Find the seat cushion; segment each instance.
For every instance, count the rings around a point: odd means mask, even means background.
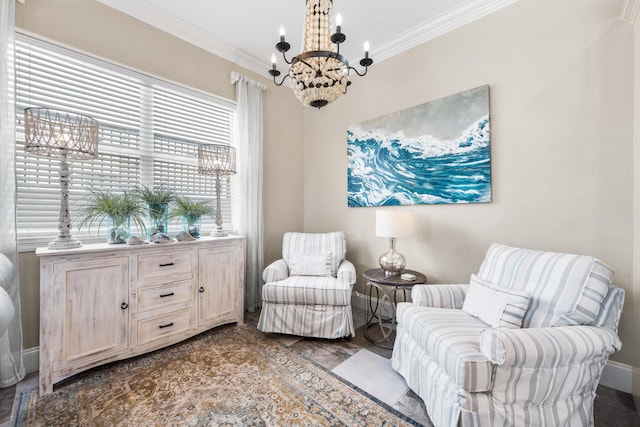
[[[482,392],[491,390],[492,382],[492,363],[481,353],[479,342],[481,331],[490,327],[482,321],[459,309],[448,309],[418,306],[410,303],[400,303],[397,308],[397,317],[398,323],[436,364],[442,368],[457,386],[469,392]]]
[[[531,295],[530,303],[522,322],[522,327],[543,327],[582,324],[589,325],[593,323],[599,311],[612,280],[614,270],[594,257],[517,248],[496,244],[490,247],[478,272],[478,277],[493,284],[520,291],[529,291]]]
[[[263,286],[262,295],[262,301],[280,304],[321,305],[326,305],[343,306],[350,305],[351,293],[351,287],[341,284],[335,277],[325,276],[291,276],[283,280],[267,283]]]

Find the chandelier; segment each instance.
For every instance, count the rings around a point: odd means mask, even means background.
[[[304,43],[305,51],[294,57],[289,61],[286,56],[286,52],[290,49],[290,44],[286,42],[284,28],[280,26],[280,40],[275,46],[278,51],[282,53],[284,60],[289,66],[289,73],[278,83],[275,78],[282,74],[277,68],[275,52],[271,57],[272,67],[269,72],[277,86],[281,86],[288,76],[295,95],[303,105],[320,108],[337,99],[341,94],[346,93],[348,87],[351,83],[349,77],[351,70],[360,76],[364,76],[369,66],[373,64],[373,60],[369,56],[369,44],[365,41],[364,48],[364,57],[359,63],[365,69],[362,73],[349,65],[348,61],[340,52],[340,46],[346,39],[345,34],[341,32],[341,15],[337,15],[335,21],[335,33],[330,34],[333,0],[306,0],[306,21],[304,37]]]

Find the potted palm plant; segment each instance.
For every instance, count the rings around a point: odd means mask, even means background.
[[[161,184],[152,188],[142,185],[138,187],[134,190],[136,196],[148,207],[147,216],[147,238],[150,239],[153,234],[158,233],[168,234],[168,211],[169,203],[174,200],[175,194],[170,190],[166,188]]]
[[[172,209],[169,214],[170,218],[181,219],[183,222],[183,231],[188,232],[194,238],[200,238],[200,230],[202,217],[205,215],[212,215],[213,209],[207,201],[198,200],[194,200],[184,196],[174,198]]]
[[[146,213],[143,205],[137,197],[130,193],[125,191],[121,195],[107,191],[102,191],[92,190],[91,195],[83,207],[79,219],[79,228],[85,225],[90,229],[95,225],[99,228],[106,219],[108,223],[107,243],[114,244],[119,244],[126,243],[130,235],[130,224],[132,220],[137,228],[143,231],[145,230],[145,221]]]

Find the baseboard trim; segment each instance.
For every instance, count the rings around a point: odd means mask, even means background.
[[[613,361],[608,361],[607,365],[604,367],[600,382],[603,385],[630,394],[632,393],[632,366]]]
[[[25,369],[25,373],[28,374],[33,372],[37,372],[39,369],[39,347],[35,347],[23,350],[23,362]]]
[[[620,391],[631,394],[632,392],[632,366],[613,361],[608,361],[607,365],[604,367],[600,381],[600,384],[614,389]],[[352,306],[366,311],[367,298],[366,296],[355,291],[352,295]],[[384,313],[391,313],[391,304],[384,302]]]

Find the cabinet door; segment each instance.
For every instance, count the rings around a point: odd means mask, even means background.
[[[53,300],[54,370],[77,367],[83,364],[117,355],[127,349],[128,345],[127,333],[128,329],[128,257],[119,257],[58,263],[54,265]]]
[[[198,315],[198,326],[214,326],[225,321],[235,321],[242,324],[243,318],[244,284],[244,252],[241,245],[227,245],[218,247],[199,250]]]

